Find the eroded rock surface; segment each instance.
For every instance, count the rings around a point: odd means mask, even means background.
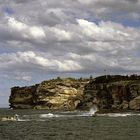
[[[26,109],[33,108],[34,104],[34,95],[36,92],[38,85],[34,85],[36,86],[24,87],[15,87],[11,88],[11,94],[9,100],[11,109],[12,108],[17,108],[21,109],[28,108]]]
[[[10,104],[11,107],[14,108],[26,108],[43,109],[47,109],[66,110],[72,110],[76,109],[79,103],[81,102],[83,95],[84,87],[86,83],[87,85],[88,80],[78,80],[70,78],[65,78],[67,79],[56,79],[47,81],[43,81],[43,82],[33,87],[25,87],[21,88],[19,87],[15,87],[11,89]]]
[[[108,109],[113,110],[111,109],[118,110],[124,110],[133,109],[137,110],[140,109],[140,98],[139,100],[140,94],[140,81],[139,77],[132,78],[132,76],[128,77],[120,76],[109,76],[105,77],[98,77],[92,80],[85,86],[84,91],[83,102],[81,103],[81,107],[89,108],[93,106],[95,104],[97,105],[99,109]]]
[[[140,96],[137,97],[133,99],[133,100],[129,102],[129,106],[131,110],[132,109],[140,110]]]
[[[104,109],[115,110],[126,110],[131,109],[136,110],[140,110],[140,76],[134,76],[136,75],[128,76],[124,76],[116,75],[112,76],[108,75],[109,76],[101,76],[94,79],[90,78],[91,79],[77,79],[69,78],[63,79],[59,78],[51,80],[45,81],[37,85],[28,87],[13,87],[11,90],[11,95],[9,100],[10,104],[10,107],[15,109],[18,108],[24,108],[45,109],[67,110],[84,109],[88,109],[92,107],[93,105],[97,105],[100,110]]]

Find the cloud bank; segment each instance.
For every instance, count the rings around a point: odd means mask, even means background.
[[[92,74],[95,75],[104,74],[104,70],[105,68],[109,74],[125,74],[140,73],[140,0],[85,0],[87,1],[79,0],[69,0],[67,1],[63,0],[59,1],[55,0],[47,0],[49,1],[37,0],[32,1],[24,0],[8,0],[0,2],[0,71],[1,83],[5,82],[4,86],[0,86],[0,93],[4,92],[7,87],[7,89],[16,84],[21,85],[28,84],[28,82],[33,83],[42,79],[52,77],[55,75],[70,76],[76,75],[83,76]],[[8,94],[4,93],[0,96],[7,98]]]

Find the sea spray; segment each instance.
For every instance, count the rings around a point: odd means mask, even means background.
[[[89,113],[92,117],[93,114],[94,116],[95,114],[98,110],[97,106],[95,105],[90,109]]]
[[[49,113],[47,114],[42,114],[38,116],[41,118],[47,118],[60,117],[64,117],[62,115],[58,114]]]
[[[88,112],[83,113],[83,116],[94,116],[95,114],[98,110],[98,109],[97,105],[93,105]]]

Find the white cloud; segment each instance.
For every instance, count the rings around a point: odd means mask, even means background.
[[[56,63],[58,66],[58,71],[64,72],[62,71],[67,72],[78,71],[82,70],[82,66],[80,66],[75,60],[75,62],[72,60],[66,60],[62,61],[56,61]]]
[[[96,40],[103,41],[123,41],[130,40],[132,39],[132,35],[131,35],[129,30],[121,25],[122,24],[119,24],[111,22],[100,22],[99,25],[96,25],[95,23],[87,21],[88,20],[78,19],[77,21],[83,32],[83,34],[84,34],[90,38],[92,38]]]
[[[47,35],[45,39],[38,37],[37,42],[35,38],[30,39],[32,48],[30,47],[26,47],[29,51],[24,50],[24,46],[21,39],[21,48],[23,48],[23,51],[18,51],[14,53],[4,53],[0,55],[0,70],[7,70],[7,71],[11,69],[26,70],[32,71],[34,69],[40,70],[48,72],[54,71],[55,72],[71,72],[75,71],[84,72],[88,72],[88,70],[92,71],[92,70],[97,72],[105,67],[107,67],[114,71],[119,69],[127,71],[127,69],[130,70],[131,65],[134,65],[133,62],[134,60],[138,62],[139,57],[135,53],[139,50],[139,46],[140,42],[139,40],[140,28],[126,27],[121,24],[112,22],[111,21],[105,22],[102,21],[97,24],[84,19],[77,19],[77,23],[74,24],[70,23],[67,25],[58,25],[53,27],[49,27],[45,25],[44,28],[43,33]],[[36,36],[36,32],[38,35],[42,33],[40,29],[35,27],[30,27],[26,25],[20,23],[15,29],[25,33],[23,28],[28,28],[29,33],[26,33],[31,36],[31,31],[33,28],[35,32],[32,32],[32,35]],[[17,37],[17,41],[8,41],[8,45],[19,45],[19,41]],[[135,66],[135,70],[139,71],[139,67]],[[124,61],[128,58],[133,61]],[[13,23],[11,27],[13,30]],[[38,40],[40,41],[38,45]],[[134,58],[136,55],[136,60]]]
[[[45,40],[46,42],[45,43],[49,42],[53,42],[54,40],[54,42],[69,41],[73,38],[73,34],[68,30],[66,29],[62,29],[65,27],[54,27],[56,26],[52,27],[45,26],[44,28],[46,36]]]
[[[29,29],[31,30],[29,30],[31,35],[35,38],[44,38],[45,36],[44,30],[40,27],[38,27],[34,26]]]
[[[76,71],[81,69],[81,67],[78,63],[71,60],[64,60],[63,57],[58,59],[52,58],[50,59],[46,57],[44,53],[42,57],[41,54],[35,54],[34,52],[30,51],[27,52],[20,52],[9,54],[4,54],[0,55],[0,69],[8,70],[12,68],[13,69],[20,70],[25,69],[25,71],[30,69],[31,70],[35,69],[33,68],[40,69],[41,69],[45,71],[57,71],[55,72],[64,71]],[[25,76],[23,76],[23,78],[28,78]]]
[[[58,40],[58,41],[69,40],[71,39],[72,35],[71,33],[62,29],[56,28],[57,27],[53,27],[49,29],[51,33],[52,32],[54,35]]]
[[[84,2],[83,0],[78,0],[79,2],[83,4],[91,4],[93,2],[93,0],[85,0]],[[95,1],[95,0],[94,0]]]
[[[12,28],[16,30],[23,31],[21,30],[25,30],[29,27],[27,25],[21,22],[17,21],[13,18],[9,18],[8,21],[8,25]]]
[[[15,30],[16,31],[21,32],[19,33],[23,34],[23,37],[28,38],[32,38],[32,37],[36,39],[41,38],[45,38],[45,33],[43,29],[41,28],[43,27],[32,26],[26,25],[26,24],[16,20],[13,18],[9,17],[8,20],[8,24],[10,28]],[[12,33],[12,30],[11,31]]]
[[[14,85],[13,80],[24,84],[28,82],[32,83],[35,80],[46,78],[43,76],[51,76],[54,74],[59,74],[63,75],[68,74],[72,75],[78,73],[82,75],[91,74],[103,74],[103,70],[106,69],[111,73],[119,74],[124,73],[140,73],[140,29],[139,24],[140,14],[140,0],[73,0],[60,0],[62,1],[54,0],[47,0],[49,1],[37,0],[32,1],[24,0],[9,0],[1,2],[0,3],[0,75],[2,84],[4,79],[9,81],[3,86],[9,86],[9,88]],[[6,8],[10,9],[11,13],[7,14]],[[0,85],[0,91],[2,88]]]
[[[20,80],[31,81],[32,79],[32,77],[30,76],[22,76],[20,75],[15,77],[16,80]]]

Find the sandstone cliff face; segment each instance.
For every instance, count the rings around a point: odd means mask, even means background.
[[[131,109],[140,110],[140,96],[137,97],[133,99],[133,100],[129,102],[129,106]]]
[[[28,87],[15,87],[11,89],[11,95],[9,100],[11,109],[12,108],[22,108],[45,109],[68,110],[81,109],[88,109],[92,107],[93,105],[97,105],[100,110],[105,109],[113,110],[111,109],[120,110],[126,110],[131,109],[136,110],[140,110],[140,77],[138,76],[121,76],[115,75],[117,76],[104,76],[98,77],[94,79],[72,79],[73,78],[60,79],[60,78],[43,82],[37,85]]]
[[[87,82],[81,81],[80,83],[78,80],[72,79],[62,79],[64,80],[58,79],[60,80],[56,80],[46,81],[42,82],[38,87],[35,94],[35,101],[37,105],[33,108],[39,109],[43,109],[41,108],[48,109],[55,109],[68,110],[72,110],[76,108],[79,102],[80,102],[83,95],[83,90],[84,86]]]
[[[25,87],[21,88],[17,87],[11,89],[11,93],[10,100],[9,100],[11,108],[26,108],[43,109],[47,109],[66,110],[72,110],[76,109],[79,103],[81,102],[83,94],[85,84],[87,84],[87,80],[84,80],[82,81],[70,78],[66,78],[68,79],[53,79],[55,80],[44,81],[38,85],[29,87]]]

